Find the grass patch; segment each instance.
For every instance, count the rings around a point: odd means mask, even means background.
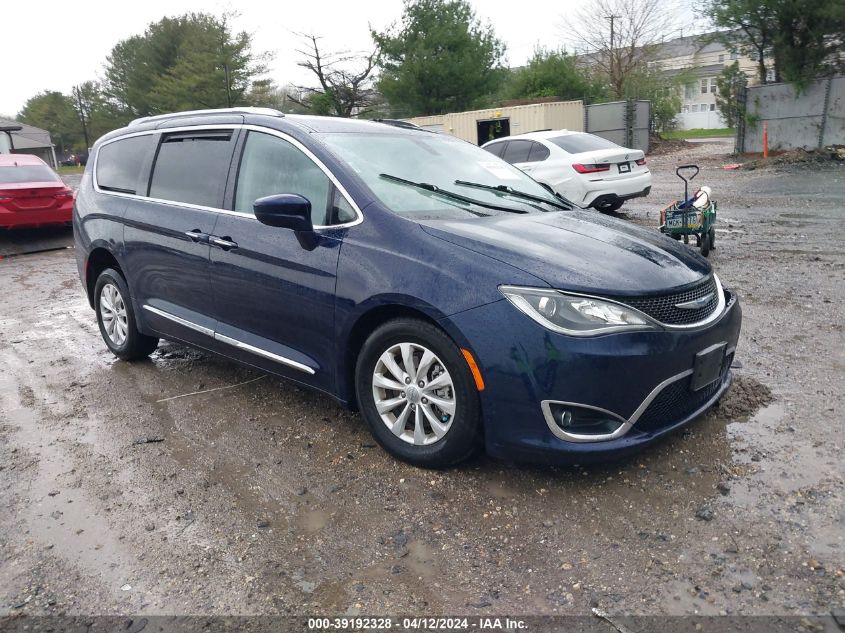
[[[85,167],[83,166],[62,166],[60,165],[57,170],[57,173],[61,175],[76,174],[83,174]]]
[[[719,129],[701,129],[679,130],[667,131],[660,134],[661,138],[668,140],[680,140],[692,138],[727,137],[731,137],[735,135],[735,129],[731,128],[723,128]]]

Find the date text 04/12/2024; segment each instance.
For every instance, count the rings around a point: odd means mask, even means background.
[[[520,619],[489,617],[470,618],[462,617],[407,617],[401,618],[379,617],[343,617],[339,618],[308,618],[308,630],[387,630],[391,629],[402,630],[417,630],[440,631],[453,630],[502,630],[509,631],[526,629],[526,622]]]

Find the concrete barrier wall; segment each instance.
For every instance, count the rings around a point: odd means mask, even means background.
[[[799,148],[810,149],[836,144],[845,144],[845,76],[837,76],[832,78],[813,81],[799,96],[792,84],[782,83],[751,87],[747,89],[746,106],[746,131],[741,150],[745,152],[762,152],[763,121],[768,123],[768,141],[770,150],[786,150]]]

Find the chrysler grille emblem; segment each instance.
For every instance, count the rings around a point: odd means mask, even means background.
[[[675,304],[674,308],[675,307],[679,309],[688,310],[698,309],[706,306],[711,300],[715,293],[711,292],[706,295],[696,299],[689,301],[681,303]]]

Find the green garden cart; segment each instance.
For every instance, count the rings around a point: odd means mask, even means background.
[[[690,236],[695,236],[696,244],[700,249],[702,255],[707,257],[711,250],[715,249],[715,227],[717,204],[712,198],[710,188],[705,186],[700,188],[691,198],[689,194],[689,184],[700,171],[698,165],[681,165],[676,169],[676,173],[680,179],[684,181],[684,200],[678,200],[661,210],[659,231],[677,240],[682,240],[688,245]],[[685,177],[681,171],[695,170],[689,178]]]

